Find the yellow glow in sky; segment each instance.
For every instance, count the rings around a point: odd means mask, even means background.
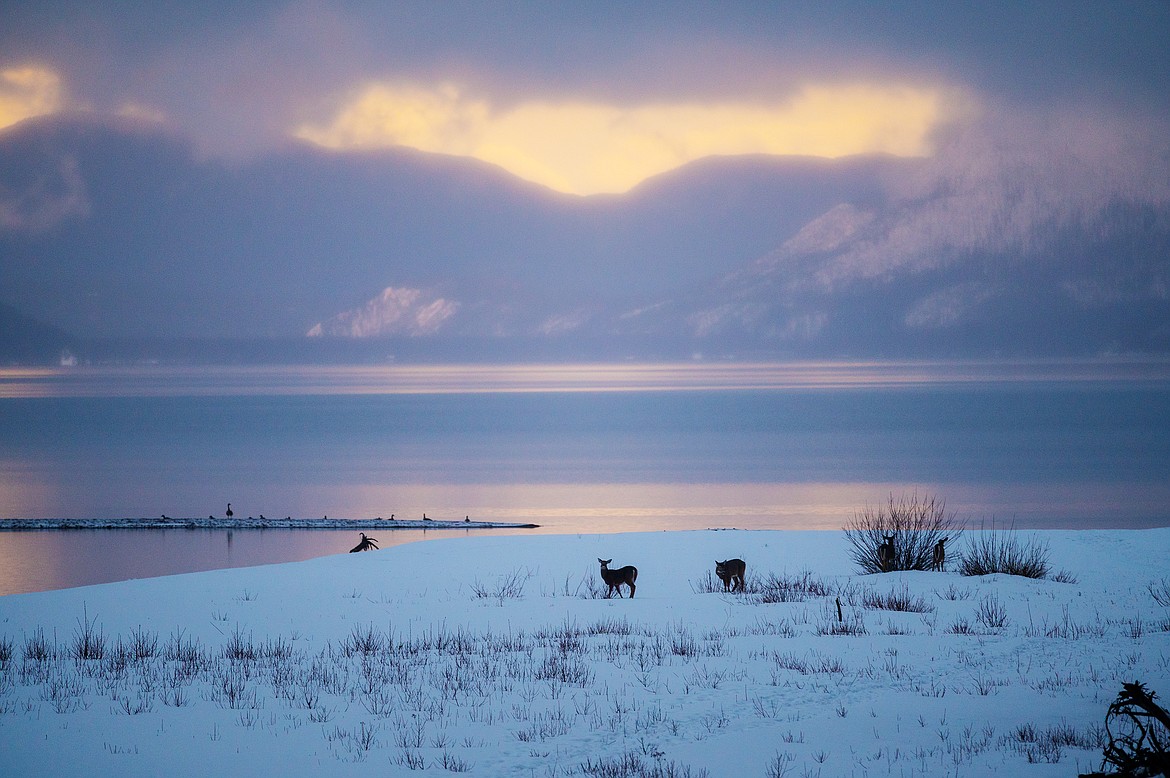
[[[53,113],[60,109],[62,101],[62,93],[60,80],[56,73],[48,69],[32,66],[0,70],[0,129],[10,126],[28,118]]]
[[[375,84],[365,89],[326,126],[301,125],[294,132],[295,136],[331,149],[373,149],[399,145],[430,152],[473,157],[503,167],[518,176],[562,192],[582,195],[624,192],[649,177],[709,155],[768,154],[832,157],[879,152],[902,156],[929,155],[928,133],[943,120],[943,97],[935,90],[861,85],[807,87],[790,100],[772,105],[748,103],[666,103],[624,107],[588,102],[527,102],[497,111],[486,101],[467,97],[450,84],[433,90]]]

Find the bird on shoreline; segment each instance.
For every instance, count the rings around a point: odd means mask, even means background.
[[[226,514],[225,514],[228,519],[232,518],[234,514],[231,508],[231,504],[229,502],[227,505]]]

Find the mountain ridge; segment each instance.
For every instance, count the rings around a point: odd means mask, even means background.
[[[583,353],[626,358],[657,353],[794,356],[1170,352],[1170,209],[1163,200],[1107,192],[1069,204],[1059,189],[1020,166],[940,172],[937,160],[869,156],[838,160],[759,157],[708,157],[644,181],[625,194],[582,197],[552,192],[485,163],[403,149],[345,155],[293,143],[273,155],[232,163],[198,158],[190,143],[162,128],[74,117],[27,121],[0,134],[0,301],[60,330],[86,333],[88,342],[273,341],[318,335],[308,352],[322,354],[352,336],[414,344],[394,351],[456,355],[480,343],[484,353]],[[1087,174],[1073,163],[1059,173],[1078,187]]]

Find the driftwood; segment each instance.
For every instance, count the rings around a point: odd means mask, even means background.
[[[1154,701],[1156,693],[1146,690],[1144,683],[1123,683],[1123,689],[1108,709],[1105,722],[1107,741],[1103,751],[1102,772],[1086,774],[1081,777],[1116,775],[1140,778],[1159,776],[1170,776],[1170,714]]]
[[[359,544],[350,550],[350,553],[360,552],[372,549],[378,549],[376,538],[367,537],[364,533],[359,533],[361,538]]]

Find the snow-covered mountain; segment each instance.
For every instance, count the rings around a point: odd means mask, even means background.
[[[326,321],[315,324],[306,334],[310,337],[334,336],[360,338],[399,335],[412,336],[436,334],[457,314],[460,307],[458,302],[426,293],[419,289],[387,287],[376,297],[360,308],[343,312]]]
[[[1096,134],[1041,153],[1052,132],[1029,127],[1003,128],[995,144],[980,135],[950,139],[932,159],[863,158],[824,160],[759,157],[709,158],[645,182],[627,194],[572,198],[529,184],[487,164],[400,149],[371,154],[335,154],[300,146],[254,161],[230,163],[199,158],[183,140],[157,130],[81,119],[32,120],[0,133],[0,302],[55,328],[90,339],[312,339],[319,354],[360,341],[396,340],[436,358],[468,348],[520,357],[531,347],[547,359],[561,349],[600,356],[669,354],[843,356],[1043,354],[1170,350],[1170,156],[1165,141]]]

